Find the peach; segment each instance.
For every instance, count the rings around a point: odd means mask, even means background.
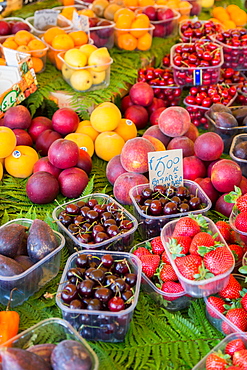
[[[28,198],[34,203],[39,204],[46,204],[51,202],[55,199],[59,192],[59,184],[57,178],[50,173],[44,171],[40,171],[33,174],[28,180],[26,186],[26,190]]]
[[[111,185],[115,185],[114,184],[116,180],[121,174],[126,173],[126,171],[123,167],[120,160],[120,155],[116,155],[109,161],[106,167],[106,176]]]
[[[145,135],[147,134],[143,135],[143,139],[144,138],[150,141],[153,145],[156,151],[165,151],[166,149],[164,145],[160,140],[149,135]]]
[[[206,174],[206,168],[203,162],[198,158],[194,156],[191,156],[183,158],[183,175],[184,179],[192,180],[192,181],[199,177],[200,177],[204,178]]]
[[[223,152],[224,148],[224,143],[221,137],[217,134],[213,132],[207,132],[197,137],[194,144],[195,155],[202,160],[207,161],[212,161],[218,159],[219,159]]]
[[[209,177],[205,177],[207,178],[201,179],[198,183],[199,185],[204,191],[208,196],[213,204],[216,202],[219,197],[219,193],[218,192],[214,187],[210,178]]]
[[[32,119],[29,110],[25,107],[21,105],[16,105],[18,106],[10,107],[5,114],[3,122],[5,126],[10,128],[13,129],[17,128],[22,129],[27,129],[31,125],[31,121]]]
[[[116,180],[114,184],[113,191],[114,195],[118,202],[122,203],[121,204],[129,205],[133,204],[130,197],[129,192],[131,188],[137,185],[148,183],[148,179],[143,175],[138,173],[131,172],[127,172],[122,174],[116,179]]]
[[[141,137],[139,137],[128,140],[123,147],[120,157],[121,163],[125,170],[131,172],[144,173],[148,171],[148,152],[154,152],[155,149],[152,143],[146,139]]]
[[[186,109],[178,106],[175,106],[167,108],[160,114],[158,121],[158,125],[160,129],[165,135],[173,137],[181,136],[185,134],[188,130],[190,126],[191,122],[189,113]]]
[[[194,142],[197,138],[199,136],[199,132],[196,126],[192,123],[191,122],[191,126],[190,124],[188,131],[183,135],[189,138]]]
[[[222,159],[213,165],[212,170],[211,176],[211,180],[213,185],[219,192],[226,193],[231,191],[234,190],[234,186],[239,186],[240,183],[242,179],[242,174],[241,169],[237,163],[231,160],[226,159]]]
[[[148,135],[153,137],[159,140],[163,143],[166,148],[168,144],[171,139],[171,138],[162,133],[163,132],[159,129],[158,125],[155,125],[150,127],[144,132],[143,136],[144,135]]]
[[[34,165],[38,160],[39,158],[37,152],[32,147],[23,145],[19,145],[21,146],[16,146],[12,154],[5,158],[4,164],[6,170],[11,176],[19,178],[26,178],[30,176],[32,174]]]
[[[224,197],[229,193],[225,193],[221,195],[216,202],[215,207],[215,211],[216,211],[222,214],[227,217],[229,217],[231,213],[232,209],[234,205],[234,203],[229,203],[225,202]]]
[[[153,89],[152,88],[148,83],[144,82],[136,82],[131,88],[129,92],[130,97],[132,102],[137,105],[145,106],[149,106],[152,102],[154,97]]]
[[[193,156],[194,154],[194,143],[192,140],[185,136],[182,136],[178,137],[172,138],[167,147],[168,150],[177,149],[182,149],[183,155],[183,157]]]

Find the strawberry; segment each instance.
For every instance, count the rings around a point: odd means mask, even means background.
[[[236,217],[235,221],[235,225],[236,229],[241,230],[239,231],[247,232],[247,212],[243,212],[239,213]]]
[[[236,262],[237,262],[242,259],[244,252],[244,248],[237,244],[229,244],[228,246],[232,252],[234,256]]]
[[[227,243],[229,243],[231,239],[231,228],[229,224],[225,221],[217,221],[216,224],[217,227],[223,237]]]
[[[166,293],[173,294],[176,296],[169,296],[163,295],[163,298],[169,301],[172,301],[177,299],[179,294],[180,293],[184,292],[184,290],[181,284],[171,281],[167,281],[169,282],[164,282],[161,287],[161,290]]]
[[[214,245],[215,243],[215,241],[213,237],[209,234],[205,232],[198,232],[193,238],[189,249],[189,253],[192,254],[198,255],[198,253],[197,251],[199,246],[203,246],[210,247]]]
[[[166,243],[167,249],[168,247],[170,254],[171,252],[172,259],[174,259],[177,257],[179,257],[187,254],[189,250],[190,244],[192,239],[190,237],[186,236],[179,236],[169,239],[169,242]]]
[[[225,355],[220,352],[213,352],[207,356],[206,363],[206,370],[225,370],[227,365],[227,363],[228,355]]]
[[[158,268],[160,261],[160,256],[156,255],[148,254],[150,255],[144,255],[139,257],[142,263],[142,272],[149,278],[151,278],[155,273],[157,268]]]
[[[232,254],[226,246],[220,246],[213,250],[212,250],[205,254],[203,259],[205,266],[209,271],[215,275],[223,274],[224,273],[228,271],[234,264],[234,259]]]
[[[222,314],[225,312],[225,307],[224,309],[225,301],[221,298],[213,296],[209,296],[211,297],[208,297],[207,302],[211,304],[216,310]],[[219,318],[219,316],[214,312],[215,311],[208,306],[210,305],[207,305],[207,311],[210,316],[214,318]]]
[[[241,349],[243,350],[236,351],[233,356],[233,365],[237,365],[238,366],[242,369],[245,370],[247,369],[247,349]]]
[[[142,256],[147,255],[151,255],[150,251],[147,248],[143,247],[139,247],[132,253],[135,255],[140,258]]]
[[[241,299],[241,304],[243,308],[247,311],[247,293],[245,293]]]
[[[240,212],[247,212],[247,194],[245,194],[243,195],[238,198],[237,197],[236,203],[235,203],[237,207]]]
[[[200,226],[206,226],[204,217],[203,216],[199,217],[198,215],[197,218],[196,218],[192,216],[187,216],[179,219],[176,224],[173,234],[173,237],[182,236],[188,236],[192,237],[201,231]]]
[[[246,347],[242,339],[235,339],[229,342],[228,342],[225,348],[225,353],[231,356],[232,357],[235,352],[244,349],[246,349]]]
[[[161,256],[162,262],[169,264],[170,264],[170,261],[168,256],[167,255],[166,251],[164,249],[164,251]]]
[[[162,243],[161,238],[159,235],[158,237],[156,237],[152,240],[151,241],[151,248],[153,253],[159,255],[161,255],[164,251],[164,247]]]
[[[227,367],[227,370],[244,370],[238,366],[237,366],[231,365],[233,366]]]
[[[229,243],[233,244],[238,243],[238,235],[235,230],[231,230],[230,232],[231,236],[230,241]]]
[[[160,279],[164,282],[169,281],[177,281],[178,279],[178,278],[173,268],[170,264],[164,264],[162,268],[159,275]]]
[[[225,316],[228,320],[236,326],[242,331],[246,331],[247,329],[247,312],[243,309],[245,308],[232,308],[230,309],[229,309]],[[223,321],[222,324],[222,329],[224,333],[228,335],[229,334],[235,331],[226,321]]]
[[[229,281],[226,287],[218,293],[220,297],[227,299],[227,298],[231,300],[231,299],[235,299],[240,298],[240,292],[242,288],[240,284],[231,273],[229,280]]]
[[[180,257],[175,260],[176,266],[177,264],[178,269],[182,275],[186,278],[190,280],[195,280],[194,274],[195,275],[200,274],[199,268],[202,266],[202,258],[198,255],[188,255],[186,256]]]

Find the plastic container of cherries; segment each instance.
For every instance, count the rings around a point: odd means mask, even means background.
[[[215,23],[211,20],[203,21],[196,19],[194,19],[189,20],[185,20],[179,23],[179,36],[182,42],[193,42],[197,40],[203,38],[205,42],[206,41],[210,40],[209,36],[217,33],[221,31],[222,27],[219,23]]]
[[[135,255],[128,253],[93,250],[85,250],[73,254],[68,260],[64,269],[56,296],[56,303],[62,312],[63,318],[67,320],[79,333],[84,339],[91,340],[111,342],[118,342],[123,341],[128,330],[138,299],[140,289],[141,277],[141,261]]]

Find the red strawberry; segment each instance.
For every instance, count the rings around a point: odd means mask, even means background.
[[[234,244],[238,242],[238,234],[233,230],[232,229],[230,233],[231,235],[230,242],[228,243]]]
[[[247,311],[247,292],[241,299],[241,304],[243,308]]]
[[[151,245],[152,251],[154,254],[161,255],[164,251],[164,247],[162,243],[161,238],[159,235],[158,237],[156,237],[151,241]]]
[[[236,203],[235,203],[240,212],[247,212],[247,194],[245,194],[243,195],[238,198],[237,197]]]
[[[215,275],[223,274],[224,273],[228,271],[234,264],[234,259],[232,254],[226,246],[221,246],[205,254],[203,259],[205,266],[209,271]]]
[[[187,236],[192,237],[201,231],[198,222],[194,219],[188,216],[189,217],[184,217],[178,220],[175,227],[173,234],[173,237],[182,236]]]
[[[178,279],[178,278],[172,266],[173,265],[168,264],[164,264],[160,272],[160,278],[163,282],[170,281],[177,281]]]
[[[235,260],[236,262],[242,259],[244,252],[244,248],[237,244],[229,244],[228,246],[232,252],[235,258]]]
[[[238,366],[237,366],[231,365],[233,366],[227,367],[227,370],[244,370]]]
[[[140,258],[142,256],[147,255],[151,255],[150,251],[147,248],[143,247],[139,247],[132,253],[135,255]]]
[[[178,236],[170,239],[169,242],[166,243],[167,248],[168,248],[171,255],[172,259],[174,259],[183,255],[185,255],[188,253],[190,245],[192,239],[190,237],[186,236]]]
[[[224,354],[216,352],[208,355],[206,361],[206,370],[225,370],[227,365],[227,355],[222,355]]]
[[[175,260],[176,266],[177,264],[178,269],[182,275],[186,278],[190,280],[195,280],[195,279],[194,275],[199,274],[199,267],[201,267],[202,263],[202,258],[198,255],[186,255],[188,256],[179,257]]]
[[[228,320],[236,326],[242,331],[246,331],[247,329],[247,312],[243,309],[245,308],[231,308],[233,309],[229,309],[225,316]],[[224,333],[228,335],[229,334],[235,331],[233,328],[231,328],[229,324],[225,321],[223,321],[222,324],[222,329]]]
[[[223,237],[227,243],[229,243],[231,239],[231,228],[229,224],[225,221],[218,221],[217,220],[216,225],[220,232]]]
[[[209,296],[211,297],[208,297],[207,302],[211,304],[216,310],[222,314],[225,312],[225,307],[224,309],[225,301],[221,298],[213,296]],[[210,316],[215,318],[219,318],[219,317],[207,304],[207,311]]]
[[[247,368],[247,349],[243,349],[234,353],[233,358],[233,365],[241,366],[240,367],[241,369],[246,370]]]
[[[228,342],[225,348],[225,353],[228,354],[232,357],[235,352],[244,349],[246,349],[246,347],[242,339],[235,339],[229,342]]]
[[[236,217],[235,222],[235,227],[239,230],[245,232],[247,232],[247,212],[243,212],[239,213]]]
[[[215,242],[214,238],[209,234],[205,232],[198,232],[193,238],[189,249],[189,253],[192,254],[198,255],[198,253],[197,251],[199,246],[204,246],[209,247],[214,246]]]
[[[229,281],[226,287],[218,293],[220,297],[224,298],[235,299],[240,298],[240,292],[242,288],[240,284],[231,273],[229,280]]]
[[[167,281],[169,282],[164,282],[161,287],[161,290],[164,292],[171,294],[171,296],[169,295],[163,295],[163,298],[169,301],[173,301],[177,299],[180,295],[179,293],[185,292],[181,284],[171,281]],[[173,295],[175,296],[172,296]]]
[[[162,262],[169,264],[170,264],[170,261],[168,256],[167,255],[166,251],[164,251],[161,256]]]
[[[161,256],[149,254],[151,255],[144,255],[139,257],[142,263],[142,272],[149,278],[151,278],[155,273],[157,268],[158,268],[160,261],[160,257]]]

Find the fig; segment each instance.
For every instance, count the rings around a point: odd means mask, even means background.
[[[213,119],[214,121],[215,119],[215,113],[223,112],[227,113],[232,114],[232,111],[227,107],[222,104],[218,103],[214,104],[209,108],[208,113],[209,117]]]
[[[233,153],[237,158],[244,159],[246,160],[247,158],[247,141],[245,141],[238,143],[234,148]]]
[[[17,262],[23,267],[24,271],[28,269],[32,266],[34,265],[34,263],[30,258],[29,256],[23,255],[19,255],[17,256],[13,259]]]
[[[36,262],[42,259],[58,247],[58,243],[55,234],[47,223],[39,219],[35,219],[30,227],[28,236],[27,241],[27,248],[28,254],[32,261]]]
[[[215,124],[219,127],[230,128],[237,127],[238,125],[238,123],[236,119],[232,114],[225,112],[218,112],[214,113],[215,120]]]
[[[26,227],[18,224],[16,223],[11,223],[13,224],[3,225],[0,229],[0,254],[1,254],[7,257],[15,257],[17,254],[17,252],[21,245],[26,234]]]
[[[46,343],[44,344],[40,344],[29,347],[27,350],[33,353],[34,353],[42,358],[51,366],[51,354],[54,349],[57,346],[54,344],[50,343]]]
[[[37,267],[36,267],[30,271],[28,273],[25,278],[25,287],[26,291],[28,291],[32,292],[37,290],[37,287],[39,287],[39,283],[42,279],[43,275],[43,271],[41,266]],[[19,255],[15,257],[15,261],[19,263],[22,267],[24,271],[25,271],[32,267],[35,263],[31,260],[29,256],[23,255]]]
[[[18,348],[10,348],[4,347],[0,349],[0,355],[2,359],[2,369],[5,370],[42,370],[50,370],[52,369],[49,365],[45,360],[34,353]]]
[[[91,356],[88,350],[84,347],[82,343],[72,340],[65,340],[60,342],[53,351],[51,357],[52,370],[91,370],[93,367]]]
[[[247,115],[247,107],[245,106],[232,110],[232,112],[233,116],[235,117],[239,125],[242,125],[244,119]]]
[[[0,255],[0,275],[5,276],[12,276],[21,274],[24,270],[20,263],[19,263],[13,259],[2,255]]]

